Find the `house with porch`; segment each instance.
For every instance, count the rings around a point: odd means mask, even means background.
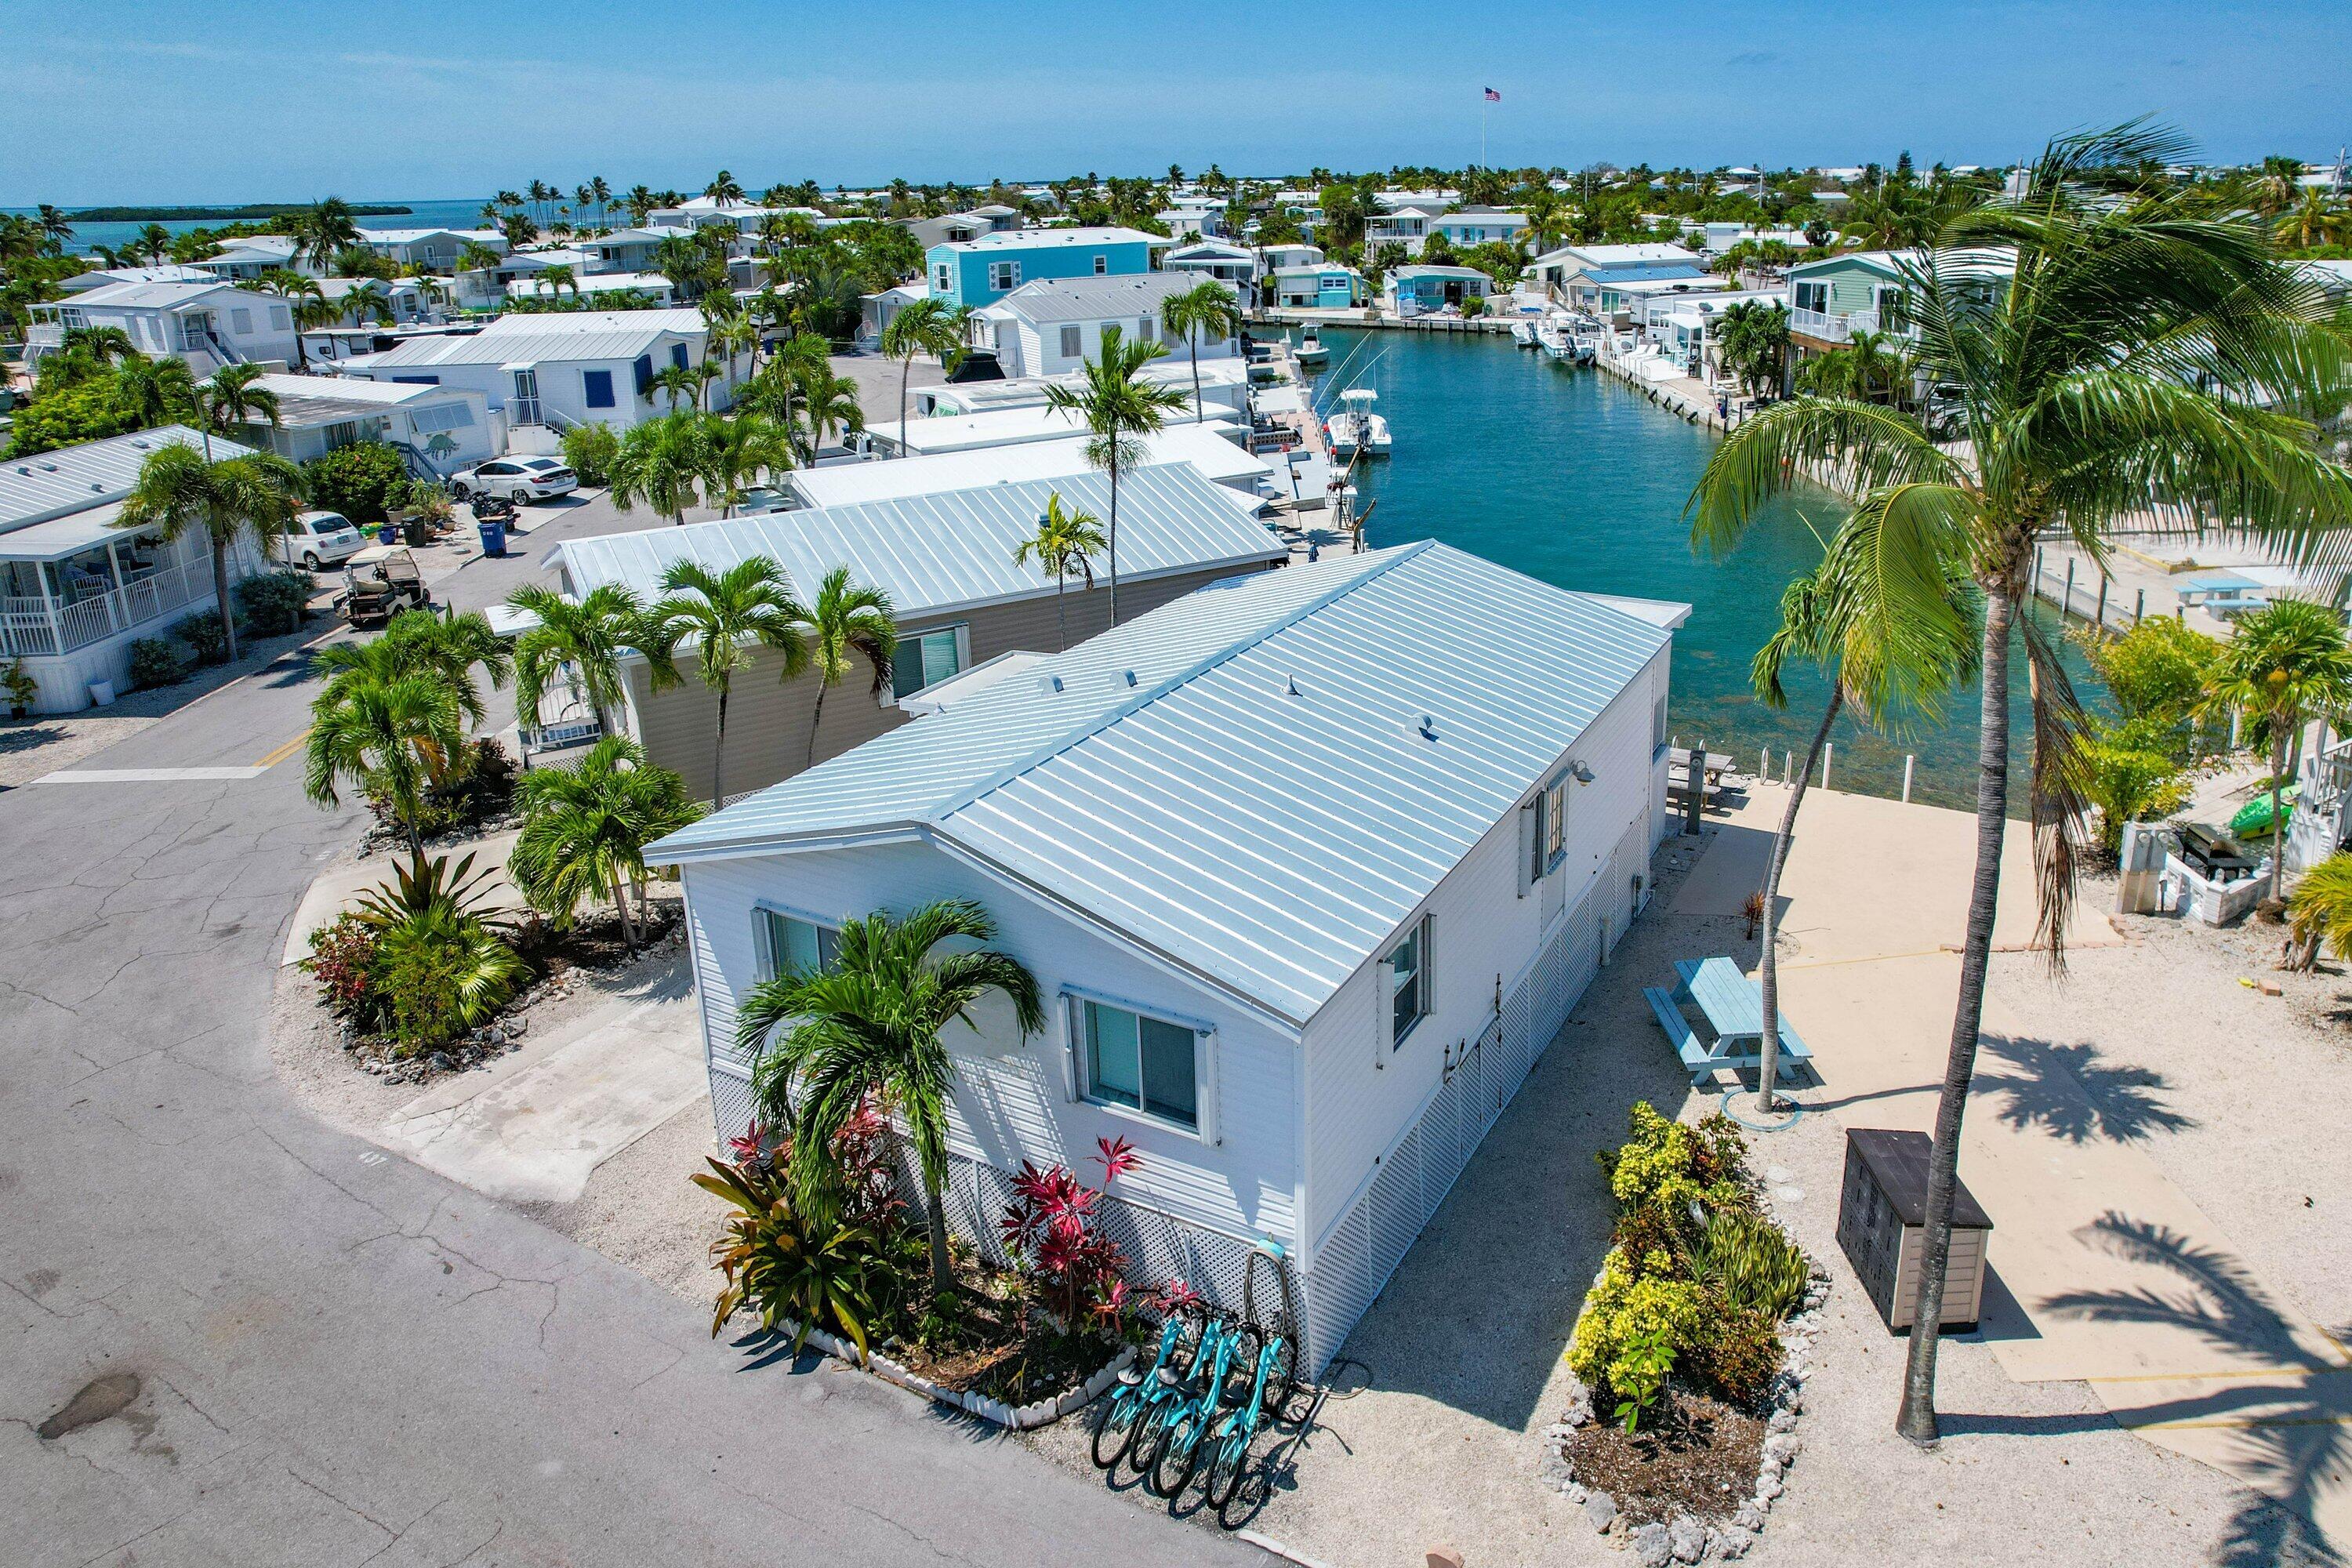
[[[1791,303],[1790,342],[1796,358],[1801,360],[1846,344],[1856,331],[1916,335],[1904,305],[1910,289],[1902,267],[1906,254],[1891,251],[1853,251],[1791,267],[1785,277]],[[1993,289],[2002,288],[2014,272],[2014,257],[1990,252],[1969,260],[1966,270]]]
[[[669,400],[653,384],[657,371],[665,366],[698,367],[706,358],[706,324],[699,311],[687,309],[509,314],[475,331],[412,336],[386,352],[343,360],[340,367],[344,375],[385,383],[466,388],[482,395],[488,408],[504,418],[509,449],[541,454],[556,449],[562,430],[591,422],[625,429],[669,410]],[[731,404],[732,386],[722,378],[709,384],[709,406],[721,410]]]
[[[1023,226],[1022,215],[1012,207],[997,204],[988,204],[962,212],[930,217],[902,219],[900,223],[927,251],[939,245],[965,243],[991,234],[1018,231]]]
[[[1696,282],[1711,277],[1704,258],[1681,246],[1658,242],[1565,246],[1541,255],[1529,264],[1524,282],[1548,293],[1555,301],[1592,314],[1613,314],[1623,306],[1626,296],[1616,285],[1657,281]]]
[[[1160,265],[1162,272],[1189,273],[1213,278],[1246,293],[1258,274],[1259,255],[1249,247],[1218,239],[1201,239],[1177,244],[1163,254]]]
[[[65,331],[79,328],[119,328],[143,355],[183,359],[200,381],[228,363],[273,361],[290,365],[298,359],[291,311],[285,299],[215,281],[118,282],[54,301],[33,304],[26,347],[28,366],[61,345]]]
[[[322,300],[341,305],[362,291],[381,295],[391,312],[394,324],[414,323],[436,318],[440,313],[438,300],[415,279],[323,278],[317,280]],[[362,320],[356,307],[347,306],[347,319],[359,325]],[[371,314],[363,319],[380,321]]]
[[[1390,268],[1383,280],[1380,304],[1386,314],[1405,317],[1433,313],[1449,306],[1459,308],[1467,300],[1483,300],[1492,289],[1492,279],[1484,272],[1468,267],[1414,264]]]
[[[380,442],[393,446],[419,477],[441,478],[505,452],[504,418],[490,412],[484,393],[474,388],[331,375],[268,374],[255,384],[278,398],[278,423],[237,426],[233,431],[240,442],[303,463],[340,447],[362,442]]]
[[[1099,1139],[1124,1138],[1143,1158],[1097,1214],[1141,1286],[1181,1278],[1220,1305],[1239,1309],[1246,1259],[1263,1237],[1281,1244],[1297,1287],[1307,1374],[1323,1369],[1413,1245],[1534,1065],[1560,1036],[1570,1011],[1648,899],[1653,850],[1666,827],[1666,701],[1672,634],[1688,607],[1567,592],[1432,541],[1244,576],[1199,590],[1056,654],[1008,658],[932,689],[925,714],[656,843],[647,857],[680,867],[716,1131],[733,1138],[751,1121],[751,1058],[736,1046],[738,1009],[751,986],[789,969],[823,966],[845,921],[953,898],[981,904],[1047,1004],[1044,1030],[1025,1035],[996,997],[941,1040],[951,1054],[950,1227],[992,1262],[1003,1259],[998,1223],[1024,1163],[1080,1168]]]
[[[300,249],[298,240],[282,235],[256,235],[225,242],[215,254],[190,264],[225,281],[254,281],[270,270],[291,270],[316,277],[323,275],[323,268]]]
[[[1362,308],[1370,299],[1370,288],[1360,272],[1345,265],[1325,262],[1276,268],[1271,275],[1274,284],[1274,303],[1277,308],[1346,310]]]
[[[1143,231],[1116,226],[1000,231],[962,242],[936,244],[927,252],[927,273],[932,295],[953,306],[984,307],[1024,286],[1036,281],[1139,275],[1150,270],[1154,248],[1169,242]]]
[[[879,690],[856,673],[823,700],[814,674],[784,679],[775,651],[759,648],[733,682],[729,707],[723,787],[730,797],[785,779],[806,766],[813,740],[820,762],[908,721],[929,689],[1002,656],[1076,642],[1109,626],[1108,563],[1097,562],[1094,587],[1079,580],[1060,584],[1036,562],[1013,559],[1056,493],[1067,508],[1109,515],[1108,478],[1092,471],[1053,479],[1010,483],[565,541],[546,558],[562,591],[581,597],[605,584],[622,584],[650,602],[671,563],[691,558],[718,572],[757,555],[774,560],[804,602],[835,567],[888,594],[900,641],[890,678]],[[1139,468],[1120,477],[1120,615],[1131,617],[1237,573],[1263,572],[1288,561],[1288,548],[1225,489],[1183,463]],[[652,761],[680,773],[698,799],[711,798],[716,698],[694,679],[654,692],[644,659],[625,660],[625,710],[605,720],[640,739]]]
[[[118,692],[129,689],[130,646],[140,637],[163,637],[176,620],[214,606],[215,588],[209,549],[203,530],[190,530],[168,544],[158,531],[121,529],[120,513],[148,456],[168,446],[201,447],[205,438],[195,430],[173,425],[0,462],[0,659],[18,660],[37,689],[32,710],[41,713],[73,713],[92,705],[91,685],[103,682]],[[232,584],[262,570],[265,563],[249,539],[241,539],[226,561]],[[249,455],[250,448],[215,435],[210,445],[215,459]]]
[[[992,349],[1006,378],[1051,377],[1077,372],[1098,353],[1106,331],[1115,330],[1125,341],[1163,342],[1168,353],[1154,364],[1189,363],[1197,352],[1191,335],[1167,333],[1159,316],[1166,301],[1200,285],[1199,273],[1165,271],[1030,282],[977,311],[971,326],[976,343]],[[1234,357],[1240,350],[1234,337],[1201,335],[1196,356],[1203,362]]]
[[[396,229],[362,229],[359,245],[402,267],[420,267],[432,273],[446,275],[456,270],[459,256],[468,245],[479,246],[504,256],[510,245],[503,234],[494,229],[400,228]]]

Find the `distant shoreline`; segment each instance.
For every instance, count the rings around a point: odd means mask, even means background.
[[[285,216],[310,210],[310,204],[254,204],[234,206],[104,206],[73,211],[64,215],[69,223],[248,221]],[[348,210],[355,216],[404,216],[413,214],[415,208],[403,205],[352,205]]]

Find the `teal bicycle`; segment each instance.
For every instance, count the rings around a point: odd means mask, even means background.
[[[1203,1347],[1208,1322],[1204,1312],[1189,1309],[1170,1313],[1163,1323],[1155,1360],[1142,1373],[1124,1373],[1118,1385],[1098,1401],[1091,1437],[1092,1458],[1098,1468],[1111,1472],[1132,1450],[1139,1431],[1152,1424],[1160,1407],[1180,1398]]]
[[[1265,1342],[1258,1356],[1248,1400],[1219,1420],[1207,1443],[1208,1468],[1202,1486],[1208,1503],[1221,1512],[1231,1502],[1247,1468],[1251,1447],[1267,1413],[1269,1394],[1274,1394],[1278,1406],[1285,1365],[1295,1365],[1295,1350],[1278,1334]]]
[[[1208,1438],[1228,1407],[1238,1405],[1248,1385],[1243,1380],[1263,1357],[1264,1334],[1255,1323],[1222,1318],[1213,1323],[1194,1364],[1195,1373],[1182,1396],[1158,1408],[1151,1429],[1138,1440],[1136,1465],[1153,1494],[1172,1500],[1190,1484]]]

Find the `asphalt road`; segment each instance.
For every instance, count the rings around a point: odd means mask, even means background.
[[[29,1568],[121,1564],[351,1565],[901,1563],[1214,1563],[1265,1561],[1243,1542],[1161,1521],[881,1383],[824,1363],[754,1366],[689,1304],[501,1205],[313,1121],[277,1084],[262,1029],[288,920],[314,870],[357,831],[359,813],[305,803],[298,752],[251,778],[33,785],[0,795],[0,1559]],[[300,735],[310,681],[297,655],[206,698],[79,765],[112,770],[254,766]],[[437,591],[462,606],[479,605],[528,578],[553,538],[646,524],[593,502],[533,511],[515,558],[469,563]],[[37,1430],[94,1379],[136,1376],[131,1402],[84,1401],[91,1423],[50,1437]]]

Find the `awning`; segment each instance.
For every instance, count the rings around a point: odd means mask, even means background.
[[[112,526],[123,508],[120,501],[98,506],[63,518],[53,519],[0,534],[0,560],[54,561],[65,559],[110,539],[130,539],[134,532]]]

